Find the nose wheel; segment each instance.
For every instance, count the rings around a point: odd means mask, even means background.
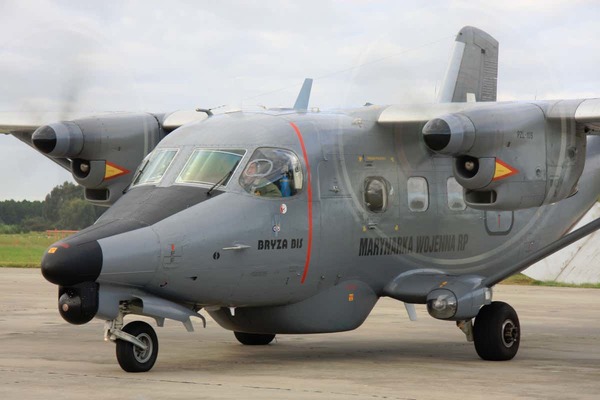
[[[503,302],[492,302],[491,304],[483,306],[475,319],[475,323],[473,327],[473,332],[475,348],[479,356],[484,360],[501,361],[512,359],[516,354],[518,350],[520,342],[520,324],[516,311],[509,305]]]
[[[118,362],[122,369],[128,372],[146,372],[152,368],[157,358],[158,352],[158,340],[154,329],[148,324],[142,321],[134,321],[124,326],[122,330],[126,333],[137,339],[137,344],[121,339],[116,339],[116,354]]]

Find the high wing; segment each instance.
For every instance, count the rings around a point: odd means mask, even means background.
[[[596,98],[597,99],[589,99],[583,100],[576,110],[574,118],[577,123],[584,125],[584,129],[587,134],[598,134],[600,131],[600,99]]]
[[[123,191],[131,182],[135,170],[140,163],[167,134],[181,126],[206,119],[209,112],[202,110],[182,110],[163,114],[112,112],[93,115],[74,115],[67,121],[57,112],[33,113],[0,113],[0,133],[12,135],[72,173],[75,180],[85,188],[85,198],[95,204],[107,206],[112,204],[122,195]]]
[[[24,143],[35,148],[30,140],[33,133],[38,127],[60,120],[59,113],[54,112],[34,113],[1,112],[0,115],[0,134],[10,134]],[[57,158],[45,156],[64,168],[70,170],[70,161],[63,158]]]
[[[531,102],[506,102],[480,103],[469,103],[465,102],[399,105],[392,105],[384,108],[378,119],[378,123],[384,125],[395,125],[407,123],[426,123],[431,120],[442,115],[462,112],[475,109],[492,109],[499,106],[510,104],[537,104],[544,108],[548,118],[565,118],[582,126],[587,134],[593,134],[600,130],[600,98],[592,98],[588,99],[577,99]]]

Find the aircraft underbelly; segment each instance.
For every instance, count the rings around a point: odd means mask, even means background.
[[[250,307],[237,309],[234,316],[226,309],[222,308],[215,311],[209,311],[210,315],[223,327],[230,330],[253,333],[284,333],[289,334],[339,332],[355,329],[362,324],[376,303],[378,298],[369,285],[357,280],[350,280],[339,285],[326,289],[307,299],[293,304],[272,307]]]

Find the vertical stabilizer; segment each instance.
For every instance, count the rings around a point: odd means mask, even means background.
[[[493,37],[478,28],[468,26],[461,29],[457,36],[454,49],[437,102],[464,102],[473,97],[470,93],[474,94],[476,102],[496,101],[497,90],[498,56],[499,43]]]
[[[293,108],[298,111],[307,111],[308,107],[311,91],[313,81],[314,80],[310,78],[306,78],[303,83],[302,87],[299,93]]]

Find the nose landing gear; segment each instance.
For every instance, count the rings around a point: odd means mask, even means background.
[[[116,356],[119,364],[124,371],[129,372],[146,372],[150,370],[156,361],[159,347],[157,336],[154,330],[148,323],[141,321],[133,321],[124,326],[123,319],[127,312],[127,306],[122,304],[117,318],[111,321],[106,321],[104,337],[106,341],[110,340],[116,344]]]
[[[157,358],[158,352],[158,340],[154,330],[148,323],[141,321],[134,321],[124,326],[122,332],[138,340],[136,342],[120,339],[116,339],[116,357],[121,368],[127,372],[147,372],[152,368]]]
[[[516,311],[509,305],[503,302],[492,302],[491,304],[483,306],[475,319],[475,323],[473,327],[473,332],[475,348],[479,356],[484,360],[499,361],[510,360],[515,356],[518,350],[520,342],[520,324]]]

